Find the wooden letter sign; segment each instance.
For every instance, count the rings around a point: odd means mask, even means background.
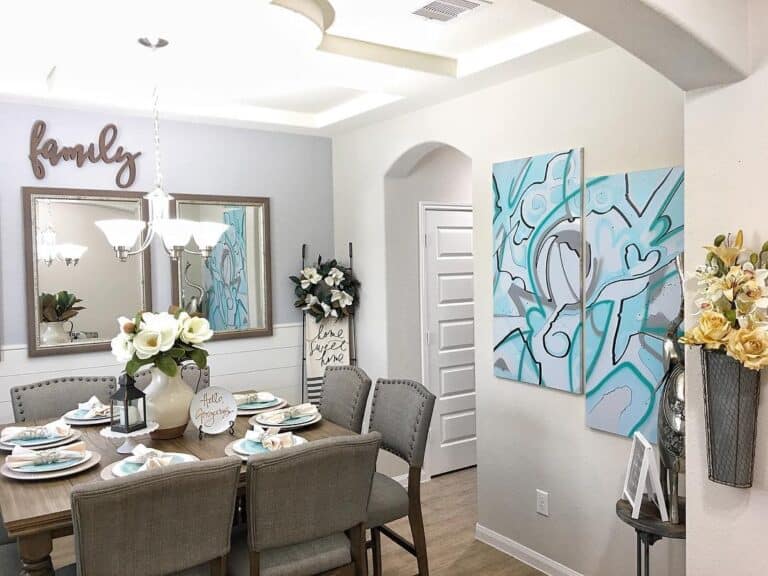
[[[45,122],[38,120],[33,125],[30,137],[30,150],[29,157],[35,178],[41,179],[45,178],[45,168],[40,158],[47,160],[51,166],[56,166],[60,160],[69,161],[75,160],[77,167],[82,167],[86,160],[94,164],[100,162],[107,164],[117,163],[121,165],[116,176],[116,185],[121,188],[128,188],[133,184],[136,176],[136,160],[142,152],[126,152],[122,146],[118,146],[113,153],[109,152],[117,139],[118,129],[114,124],[108,124],[101,130],[98,140],[98,151],[96,143],[90,143],[87,147],[82,144],[60,147],[55,139],[51,138],[43,141],[46,129]]]

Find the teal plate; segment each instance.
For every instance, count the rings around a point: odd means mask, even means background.
[[[15,471],[27,473],[41,473],[58,471],[77,466],[85,462],[92,456],[89,453],[81,459],[63,461],[49,464],[42,464],[38,465],[30,464],[18,468],[14,468]]]
[[[256,402],[243,404],[238,406],[238,410],[256,410],[265,409],[276,406],[282,402],[282,399],[276,398],[270,401],[264,402]]]
[[[12,440],[5,442],[5,444],[12,445],[16,445],[24,447],[31,446],[40,446],[57,442],[61,441],[69,436],[49,436],[51,437],[42,438],[18,440]]]
[[[313,415],[310,415],[293,418],[288,419],[279,424],[269,424],[268,422],[262,421],[260,417],[257,417],[257,422],[264,426],[285,427],[289,427],[299,425],[306,423],[311,422],[317,418],[317,414]]]
[[[141,468],[142,464],[131,462],[126,459],[113,467],[112,474],[117,477],[127,476],[136,473]],[[166,453],[166,455],[172,455],[172,460],[171,465],[178,464],[186,462],[197,461],[195,457],[190,455],[177,453]]]
[[[89,412],[85,409],[77,409],[66,413],[63,417],[70,420],[75,420],[87,422],[92,421],[101,421],[110,419],[110,415],[91,417],[93,418],[87,418],[83,417]]]
[[[270,452],[263,446],[262,442],[255,442],[243,438],[233,444],[232,449],[239,454],[246,456],[266,453]],[[299,436],[293,435],[293,445],[295,446],[306,443],[306,439]]]

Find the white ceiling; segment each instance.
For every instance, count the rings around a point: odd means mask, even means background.
[[[448,22],[433,21],[411,14],[429,0],[331,0],[336,18],[325,34],[307,18],[263,0],[137,0],[120,4],[98,0],[79,0],[75,3],[56,0],[3,0],[0,22],[0,98],[82,106],[121,108],[144,113],[151,109],[153,88],[159,86],[161,115],[270,126],[308,132],[327,133],[407,109],[505,80],[536,67],[549,66],[604,47],[607,43],[580,25],[530,0],[496,0]],[[170,45],[154,54],[136,42],[140,36],[168,38]]]

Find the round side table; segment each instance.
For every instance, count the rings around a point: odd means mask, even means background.
[[[622,498],[616,502],[616,514],[624,522],[636,530],[636,554],[637,576],[650,576],[650,547],[662,538],[679,539],[686,539],[685,512],[685,498],[680,498],[680,524],[672,524],[661,520],[659,511],[655,504],[649,500],[647,496],[644,496],[639,518],[631,518],[632,508],[630,503]]]

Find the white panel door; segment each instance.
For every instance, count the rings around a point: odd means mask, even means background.
[[[444,473],[476,464],[476,442],[474,324],[472,224],[472,210],[470,206],[438,207],[425,206],[422,219],[424,246],[422,262],[422,325],[426,330],[424,336],[424,368],[425,384],[437,398],[431,426],[427,467],[431,475]]]

